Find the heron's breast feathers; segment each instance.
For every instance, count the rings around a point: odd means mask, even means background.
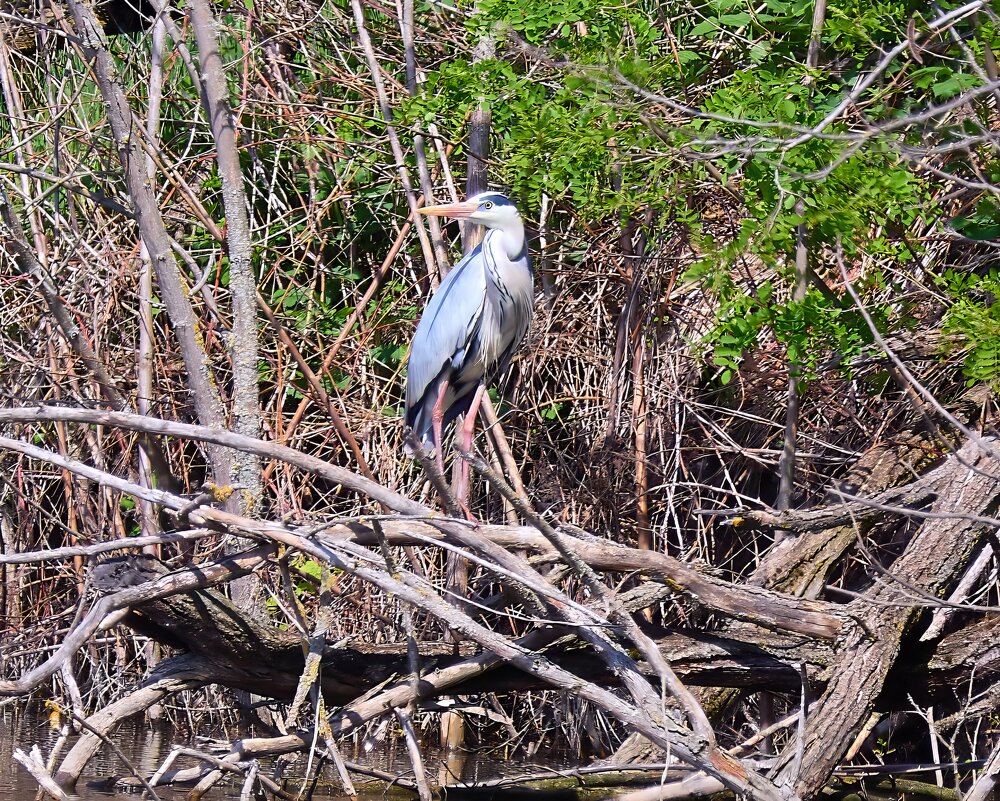
[[[532,317],[534,294],[533,278],[526,253],[520,258],[511,260],[503,248],[486,241],[483,249],[486,272],[486,299],[479,324],[478,338],[485,372],[491,376],[504,370],[526,334]]]

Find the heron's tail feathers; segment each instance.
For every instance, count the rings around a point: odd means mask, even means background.
[[[413,444],[417,443],[429,456],[435,452],[437,445],[434,440],[431,408],[424,408],[425,404],[418,403],[406,409],[404,433],[404,453],[411,458],[415,458]]]
[[[415,443],[428,456],[432,456],[436,450],[436,446],[434,442],[432,433],[430,430],[420,433],[407,425],[404,431],[404,441],[403,448],[405,455],[411,458],[416,458],[416,453],[414,447]]]

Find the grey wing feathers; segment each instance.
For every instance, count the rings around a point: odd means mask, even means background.
[[[429,444],[431,410],[437,398],[441,382],[465,360],[481,314],[485,295],[485,279],[481,262],[480,249],[471,252],[452,269],[430,301],[418,324],[413,340],[408,366],[406,392],[406,422],[425,443]]]

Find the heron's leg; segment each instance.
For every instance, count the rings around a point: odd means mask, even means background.
[[[485,384],[480,383],[476,390],[471,404],[464,417],[461,430],[460,449],[470,453],[471,449],[476,421],[483,394],[485,390]],[[460,464],[459,477],[455,492],[458,502],[470,519],[474,519],[471,514],[468,507],[469,481],[469,463],[463,458]]]
[[[435,403],[432,409],[431,419],[435,445],[437,465],[442,478],[445,476],[444,470],[442,436],[444,409],[443,408],[445,395],[449,386],[449,382],[446,378],[442,383]]]

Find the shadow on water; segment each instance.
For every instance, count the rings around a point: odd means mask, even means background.
[[[623,778],[617,775],[617,784],[592,783],[588,789],[555,789],[580,780],[572,762],[551,753],[528,764],[511,758],[502,748],[469,754],[451,754],[447,758],[435,748],[423,750],[426,771],[433,785],[440,788],[437,801],[580,801],[617,795],[624,789]],[[60,735],[37,708],[11,704],[0,708],[0,801],[31,801],[39,790],[33,778],[11,756],[15,747],[28,751],[37,744],[47,760]],[[212,743],[228,747],[228,737],[210,740],[164,724],[149,725],[140,716],[120,726],[112,739],[135,769],[149,778],[176,745],[187,746],[203,752],[213,752]],[[931,801],[953,801],[955,793],[943,788],[936,794],[927,791],[939,789],[904,778],[880,775],[866,780],[859,777],[836,780],[824,794],[834,801],[896,801],[904,797],[923,797]],[[141,787],[116,788],[116,779],[132,774],[110,747],[104,746],[87,767],[75,791],[77,801],[107,801],[112,798],[139,799]],[[368,753],[361,746],[349,754],[350,743],[342,743],[345,758],[365,767],[406,780],[413,778],[404,744],[390,740]],[[389,788],[385,782],[370,784],[364,776],[356,776],[360,801],[414,800],[417,794],[398,786]],[[316,785],[313,801],[347,801],[331,768],[325,769]],[[240,801],[241,778],[214,786],[204,801]],[[302,777],[305,758],[285,771],[285,789],[294,796],[307,785]],[[184,801],[191,787],[185,786],[155,788],[161,801]],[[530,776],[547,789],[531,789],[516,783]],[[197,763],[181,757],[174,767],[190,767]],[[261,759],[261,773],[270,774],[271,762]],[[72,741],[61,751],[64,757]]]
[[[576,801],[576,791],[536,791],[519,788],[501,788],[475,785],[540,771],[572,767],[558,758],[549,759],[544,766],[520,764],[503,754],[469,754],[462,758],[445,759],[432,748],[424,752],[428,775],[437,777],[443,801]],[[0,801],[27,801],[34,798],[39,789],[34,780],[11,756],[15,747],[27,751],[37,744],[46,761],[59,737],[59,731],[51,727],[46,716],[35,707],[10,705],[0,709]],[[124,723],[113,735],[113,741],[135,768],[149,778],[177,744],[208,751],[204,740],[165,724],[149,724],[138,717]],[[110,798],[139,798],[139,793],[115,788],[116,778],[130,775],[130,769],[105,745],[88,765],[75,791],[75,797],[81,801],[106,801]],[[391,742],[368,754],[359,748],[357,753],[345,757],[368,767],[408,778],[413,777],[404,746]],[[356,777],[361,801],[381,801],[390,796],[402,799],[416,795],[400,788],[387,791],[385,784],[366,784],[366,777]],[[312,797],[316,801],[345,799],[332,769],[325,769]],[[215,786],[206,797],[206,801],[239,801],[242,783],[235,779]],[[157,794],[165,801],[182,801],[191,787],[157,788]],[[289,790],[294,795],[303,785],[294,765],[286,775]],[[61,752],[63,757],[76,739],[74,736]],[[269,763],[261,760],[262,771],[269,771]],[[193,759],[184,765],[195,765]]]
[[[524,788],[467,787],[447,787],[442,789],[441,794],[443,801],[575,801],[580,797],[575,790],[536,790]]]

